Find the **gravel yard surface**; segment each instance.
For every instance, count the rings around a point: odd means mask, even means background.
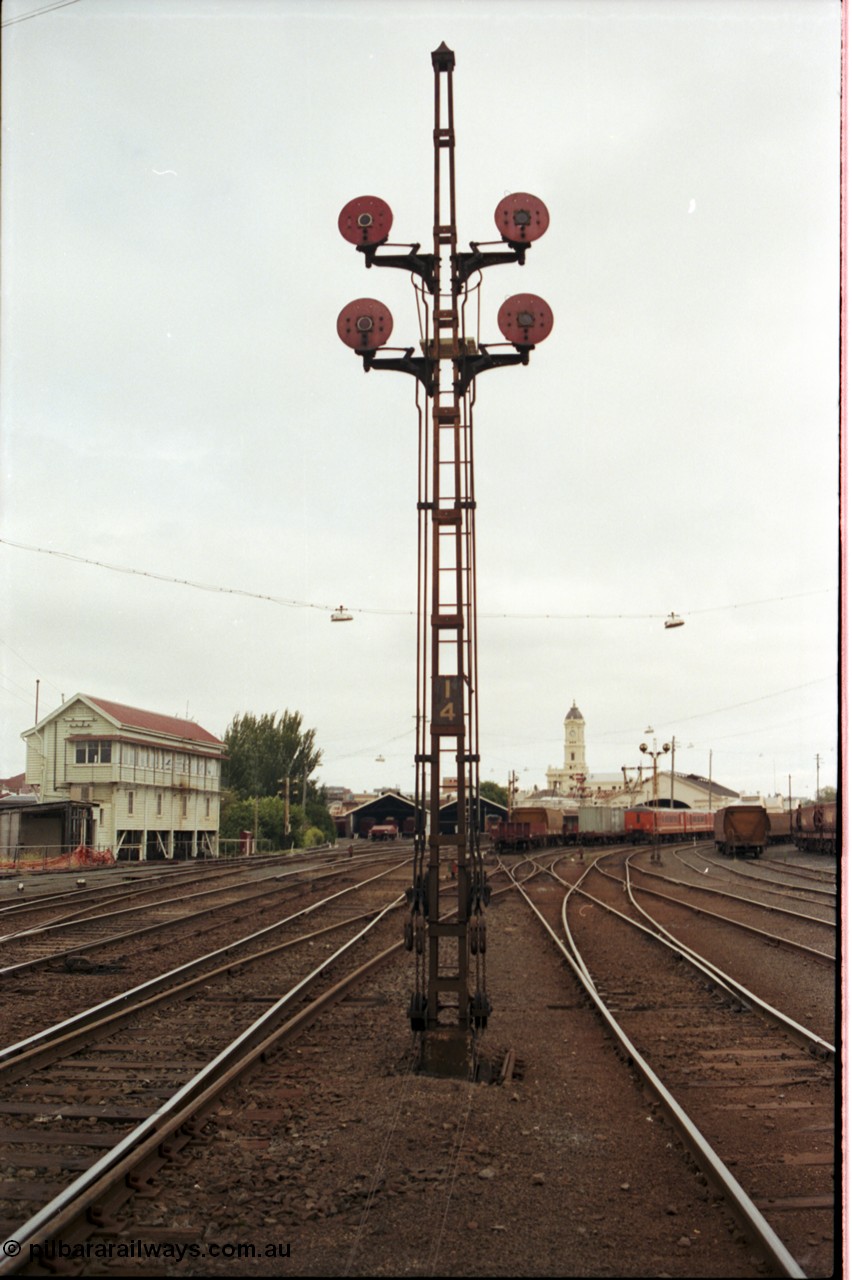
[[[210,1144],[194,1148],[187,1167],[162,1169],[157,1197],[128,1206],[124,1238],[173,1247],[156,1263],[122,1263],[137,1274],[198,1275],[476,1275],[748,1276],[762,1273],[760,1262],[609,1042],[571,974],[517,894],[494,899],[488,914],[488,981],[494,1012],[481,1042],[482,1057],[499,1064],[511,1048],[519,1059],[516,1077],[501,1086],[416,1075],[409,1069],[412,1045],[405,1012],[412,983],[412,958],[402,951],[394,965],[224,1096],[212,1120]]]

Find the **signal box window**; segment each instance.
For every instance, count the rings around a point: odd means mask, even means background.
[[[111,753],[112,743],[108,741],[90,740],[92,741],[76,743],[75,762],[79,764],[99,764],[111,763]]]

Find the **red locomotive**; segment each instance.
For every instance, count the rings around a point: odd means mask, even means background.
[[[391,819],[388,819],[382,823],[374,823],[369,831],[370,839],[374,841],[385,840],[396,841],[399,836],[399,829],[395,821]]]

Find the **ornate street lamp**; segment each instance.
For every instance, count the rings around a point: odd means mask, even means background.
[[[653,827],[653,849],[651,857],[651,862],[660,862],[658,823],[658,785],[657,762],[659,756],[667,754],[671,749],[671,744],[667,742],[663,744],[661,748],[657,749],[657,740],[653,738],[653,750],[644,742],[640,744],[640,751],[650,756],[653,764],[653,808],[654,812]]]

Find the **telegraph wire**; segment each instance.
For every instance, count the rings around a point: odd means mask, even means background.
[[[822,677],[772,693],[760,696],[746,701],[716,709],[712,711],[700,713],[678,718],[671,723],[676,727],[680,724],[712,715],[719,714],[751,705],[803,689],[814,685],[823,683],[833,677]]]
[[[686,716],[680,716],[671,719],[660,717],[660,722],[668,724],[677,729],[681,724],[734,710],[805,689],[835,679],[835,676],[823,676],[800,684],[782,689],[741,702]],[[606,731],[598,732],[597,738],[609,738],[616,737],[628,740],[632,736],[640,736],[646,731],[638,727]]]
[[[30,668],[41,680],[43,684],[50,685],[57,693],[61,692],[60,687],[42,676],[39,668],[34,666],[30,661],[21,654],[6,640],[0,636],[0,643],[20,661]]]
[[[232,587],[224,587],[125,566],[116,565],[76,555],[68,552],[18,543],[0,537],[0,543],[20,549],[105,569],[113,572],[142,577],[184,586],[212,593],[236,595],[265,601],[292,608],[313,609],[328,613],[333,606],[294,600]]]
[[[16,698],[27,705],[32,706],[33,702],[33,695],[31,692],[27,694],[17,691],[22,687],[13,682],[8,686],[1,686],[4,693]],[[9,679],[4,675],[0,674],[0,680]]]
[[[0,26],[5,27],[16,24],[71,5],[79,2],[79,0],[57,0],[56,3],[10,18],[0,23]]]
[[[185,586],[210,593],[232,595],[264,601],[290,608],[311,609],[325,613],[331,612],[337,606],[286,598],[240,588],[220,586],[96,560],[60,550],[20,543],[0,537],[0,544],[22,550],[101,568],[114,572]],[[591,620],[599,621],[622,620],[659,620],[663,615],[659,613],[620,613],[616,614],[588,613],[559,614],[551,613],[492,613],[480,611],[479,616],[493,620],[500,619],[574,621]],[[708,607],[690,611],[681,611],[683,617],[805,598],[834,591],[830,586],[790,595]],[[346,606],[349,612],[377,616],[414,616],[414,610]]]
[[[499,614],[480,614],[484,617],[531,620],[627,620],[660,619],[661,613],[639,614],[621,613],[615,614],[564,614],[503,613]],[[826,587],[789,595],[707,607],[693,610],[681,610],[679,615],[685,618],[707,613],[720,612],[766,604],[806,598],[818,594],[834,592],[834,588]]]

